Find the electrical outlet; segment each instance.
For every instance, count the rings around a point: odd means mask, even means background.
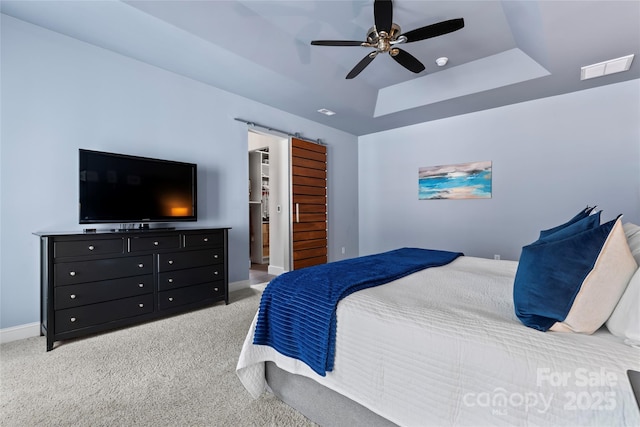
[[[500,260],[501,258],[502,257],[498,254],[495,254],[494,256],[494,260]]]
[[[345,247],[342,247],[341,249],[341,253],[344,254],[345,254],[346,250],[345,251]]]

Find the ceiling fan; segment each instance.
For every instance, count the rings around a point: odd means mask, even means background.
[[[361,46],[375,49],[361,60],[347,75],[345,79],[353,79],[369,65],[379,53],[388,53],[398,63],[414,73],[419,73],[426,69],[424,65],[411,54],[395,46],[396,45],[418,41],[442,35],[456,31],[464,27],[464,22],[462,18],[453,19],[422,27],[402,34],[399,26],[393,22],[393,9],[392,0],[374,0],[374,19],[375,25],[367,31],[367,41],[323,40],[313,40],[310,45],[329,46]]]

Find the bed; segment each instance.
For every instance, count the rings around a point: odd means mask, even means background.
[[[236,372],[245,388],[255,398],[270,389],[308,416],[323,425],[388,425],[415,426],[440,425],[640,425],[640,412],[627,376],[627,370],[640,370],[640,350],[623,337],[613,335],[604,324],[593,333],[542,332],[524,325],[514,311],[514,279],[518,273],[519,262],[462,256],[445,265],[424,269],[388,283],[355,292],[340,300],[335,310],[337,320],[333,369],[321,375],[299,359],[286,356],[269,346],[253,344],[258,312],[249,330],[238,361]],[[640,274],[637,270],[629,282],[640,283]],[[639,227],[635,229],[636,240],[640,239]],[[630,242],[627,251],[633,252]]]

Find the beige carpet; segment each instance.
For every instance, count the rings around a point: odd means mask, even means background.
[[[245,289],[230,294],[230,305],[219,303],[211,307],[145,324],[57,344],[53,351],[45,352],[45,337],[36,337],[0,345],[0,423],[3,427],[18,426],[315,426],[309,420],[268,393],[254,401],[244,389],[235,374],[237,358],[250,324],[259,304],[260,293],[253,289]]]

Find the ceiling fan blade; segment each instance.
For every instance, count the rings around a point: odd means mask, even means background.
[[[356,41],[334,40],[313,40],[315,41],[311,41],[311,45],[328,46],[360,46],[365,42]]]
[[[402,34],[407,38],[407,42],[413,42],[435,37],[456,31],[464,27],[464,18],[457,18],[422,27]]]
[[[425,67],[419,60],[409,53],[401,49],[397,49],[399,52],[395,55],[391,55],[393,59],[397,61],[398,63],[414,73],[419,73],[423,71]]]
[[[374,0],[374,18],[376,30],[379,32],[384,31],[389,34],[392,26],[393,16],[393,5],[391,0]]]
[[[373,60],[377,55],[377,52],[374,51],[363,58],[349,73],[346,77],[346,79],[352,79],[355,77],[367,67]]]

